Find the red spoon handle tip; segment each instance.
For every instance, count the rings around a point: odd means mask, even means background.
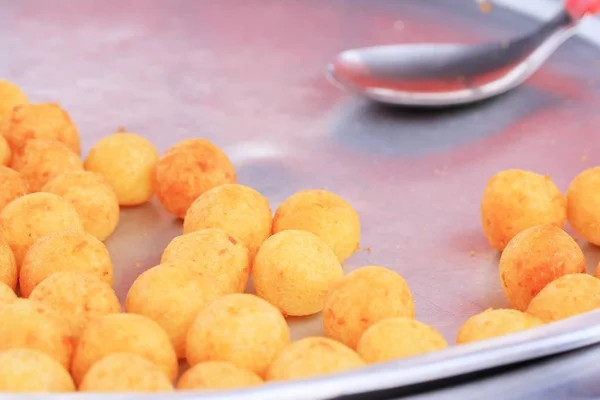
[[[587,15],[592,15],[600,12],[600,0],[566,0],[565,3],[566,8],[571,15],[575,18],[581,18]]]

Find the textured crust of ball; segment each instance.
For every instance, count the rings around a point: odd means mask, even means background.
[[[79,337],[82,331],[93,318],[109,314],[121,312],[121,306],[115,292],[109,284],[100,280],[95,275],[73,271],[55,272],[39,283],[31,293],[29,298],[48,305],[59,312],[68,325],[74,336]]]
[[[226,361],[254,372],[262,376],[267,367],[279,352],[290,343],[290,331],[285,319],[277,309],[267,302],[252,294],[230,294],[215,301],[202,310],[191,326],[187,334],[186,359],[191,366],[208,361]]]
[[[230,160],[220,149],[208,140],[200,139],[189,139],[175,145],[164,154],[157,163],[154,176],[154,186],[158,199],[167,211],[180,218],[184,218],[187,211],[196,198],[208,190],[223,184],[236,183],[237,179],[235,170]]]
[[[272,236],[263,243],[254,261],[252,275],[257,294],[279,308],[287,316],[303,316],[310,315],[320,312],[323,308],[326,297],[332,288],[343,276],[343,269],[338,259],[328,245],[318,237],[310,232],[295,230],[286,230]]]
[[[0,223],[3,227],[4,237],[13,251],[18,266],[20,266],[27,251],[38,239],[51,233],[72,230],[83,232],[83,226],[80,216],[72,205],[60,197],[49,193],[33,193],[15,199],[0,212]]]
[[[86,170],[100,173],[113,188],[119,200],[120,206],[131,206],[143,204],[150,200],[153,194],[152,176],[158,158],[158,152],[151,142],[136,134],[125,132],[119,132],[103,138],[95,144],[85,160],[85,166]]]
[[[600,200],[597,195],[600,190],[600,167],[593,167],[582,172],[574,178],[569,187],[567,193],[567,215],[569,223],[580,236],[592,243],[596,245],[600,245]]]
[[[112,286],[114,280],[113,267],[109,252],[104,244],[89,233],[71,230],[52,233],[41,238],[34,243],[24,257],[20,270],[19,283],[22,296],[27,298],[37,285],[52,274],[61,271],[75,271],[90,274]]]
[[[247,388],[260,385],[264,382],[258,375],[253,372],[227,362],[212,361],[198,364],[188,370],[182,375],[177,384],[177,390],[215,390],[238,389]]]
[[[507,309],[488,309],[467,319],[460,328],[456,340],[456,344],[463,344],[490,339],[523,331],[543,325],[543,321],[536,317],[517,310]]]
[[[198,197],[190,207],[185,217],[184,224],[184,234],[207,228],[219,228],[243,242],[248,249],[252,261],[261,244],[270,236],[272,228],[272,215],[268,200],[263,195],[251,188],[237,184],[225,184],[207,191]]]
[[[65,173],[76,171],[83,171],[83,164],[78,155],[62,143],[54,140],[47,140],[35,139],[28,141],[18,164],[15,168],[19,170],[23,178],[28,184],[29,189],[33,192],[40,191],[45,184],[55,177]]]
[[[172,383],[175,379],[178,371],[177,357],[166,332],[154,321],[144,316],[133,314],[110,314],[91,320],[80,336],[78,344],[74,354],[72,366],[72,375],[76,383],[80,384],[82,380],[92,365],[107,356],[116,353],[130,353],[139,355],[154,363]]]
[[[127,312],[146,316],[157,322],[167,333],[179,358],[185,358],[186,335],[189,328],[198,314],[209,304],[223,294],[218,287],[212,274],[202,272],[197,269],[194,261],[188,260],[176,260],[166,262],[158,266],[148,269],[137,278],[129,289],[125,303],[125,308]]]
[[[215,283],[223,294],[243,292],[248,282],[250,271],[250,263],[248,251],[242,242],[220,229],[205,229],[176,237],[166,247],[161,258],[161,263],[179,260],[192,260],[196,264],[193,268],[215,278]]]
[[[0,211],[2,211],[5,207],[7,205],[14,200],[25,195],[29,192],[27,182],[22,177],[20,173],[10,168],[0,165]]]
[[[0,135],[0,166],[6,166],[10,165],[12,157],[12,150],[11,150],[9,145],[4,136]]]
[[[583,274],[572,274],[563,276],[551,282],[542,289],[530,302],[527,311],[528,313],[537,317],[546,322],[552,322],[564,319],[600,308],[600,279],[593,276],[581,273]]]
[[[63,143],[79,156],[81,152],[80,137],[77,129],[66,110],[62,109],[57,103],[39,103],[37,104],[25,104],[14,107],[0,126],[0,132],[3,133],[13,151],[13,158],[20,156],[24,149],[27,142],[32,139],[43,139],[56,140]]]
[[[282,350],[273,362],[269,366],[266,375],[266,380],[271,381],[283,381],[320,376],[347,371],[363,367],[365,364],[361,357],[354,351],[346,346],[331,339],[320,337],[307,337],[291,344]]]
[[[331,290],[325,302],[323,313],[323,324],[326,335],[352,348],[356,348],[357,343],[366,329],[375,323],[383,319],[397,317],[415,318],[414,300],[409,287],[404,279],[394,271],[378,266],[366,266],[352,272],[340,280]]]
[[[26,348],[40,351],[48,355],[58,362],[66,369],[70,369],[75,340],[66,322],[54,309],[44,304],[26,299],[18,299],[0,308],[0,351],[18,348]]]
[[[43,187],[42,191],[56,194],[71,203],[81,217],[85,231],[89,232],[101,241],[105,240],[116,230],[120,215],[119,202],[116,193],[101,174],[88,171],[77,171],[60,175],[51,180]]]
[[[296,230],[304,230],[314,233],[331,246],[338,259],[342,262],[351,256],[358,248],[360,237],[360,220],[357,212],[348,202],[339,196],[324,190],[306,190],[297,193],[285,200],[276,211],[273,221],[273,233],[291,229]]]
[[[75,386],[71,377],[66,369],[59,363],[49,356],[42,352],[23,348],[4,351],[0,354],[0,392],[25,393],[54,393],[75,392]]]
[[[413,319],[405,318],[391,318],[377,322],[365,331],[358,344],[357,349],[358,354],[368,363],[377,363],[382,362],[429,353],[447,348],[448,344],[444,338],[437,330],[430,326]]]
[[[127,353],[116,353],[107,356],[96,362],[89,370],[83,379],[79,387],[79,391],[84,392],[169,392],[174,390],[172,384],[160,369],[150,361],[139,355]]]
[[[525,229],[542,224],[553,224],[559,227],[563,226],[566,219],[566,199],[549,177],[540,175],[532,172],[519,170],[506,170],[498,173],[489,180],[485,189],[481,205],[481,219],[484,233],[492,247],[502,251],[513,237]]]
[[[23,105],[28,103],[28,99],[26,95],[19,86],[11,82],[4,80],[0,80],[0,121],[9,115],[12,111],[14,107]],[[0,132],[0,138],[2,135]]]
[[[7,285],[3,283],[0,283],[0,306],[2,305],[11,303],[18,299],[17,295],[16,294],[12,288]]]
[[[13,290],[16,290],[18,275],[18,270],[15,258],[13,253],[9,245],[4,238],[0,236],[0,282],[4,283]]]
[[[586,261],[581,250],[575,241],[566,232],[551,223],[526,229],[513,238],[501,255],[499,268],[501,285],[506,297],[513,308],[522,311],[526,310],[532,298],[536,296],[546,285],[564,275],[576,273],[584,273],[586,269]]]

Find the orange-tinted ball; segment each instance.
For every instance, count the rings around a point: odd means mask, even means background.
[[[0,211],[11,202],[17,198],[26,195],[28,192],[28,188],[27,183],[20,174],[20,173],[10,168],[0,165]]]
[[[19,86],[15,84],[5,80],[0,80],[0,121],[9,116],[12,111],[14,107],[26,104],[28,103],[28,99],[26,95]]]
[[[507,309],[489,309],[471,317],[463,323],[459,330],[456,341],[457,344],[462,344],[489,339],[527,330],[543,325],[542,321],[536,317],[517,310]]]
[[[600,245],[600,200],[597,195],[600,190],[600,167],[593,167],[582,172],[574,178],[569,187],[567,193],[567,216],[570,224],[577,233],[583,238],[596,245]]]
[[[10,165],[12,157],[12,150],[11,150],[9,145],[4,136],[0,135],[0,166],[6,166]]]

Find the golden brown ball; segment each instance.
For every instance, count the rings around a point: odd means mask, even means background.
[[[85,160],[85,166],[86,170],[100,173],[113,188],[119,200],[120,206],[131,206],[143,204],[150,200],[153,194],[152,179],[153,172],[158,158],[158,152],[151,142],[143,137],[133,133],[123,132],[118,132],[103,138],[95,144]]]
[[[403,317],[414,318],[415,314],[413,298],[409,287],[404,279],[394,271],[378,266],[367,266],[358,269],[345,276],[334,285],[326,299],[323,311],[323,323],[326,335],[354,349],[364,331],[373,324],[383,319],[397,317]]]
[[[60,175],[52,179],[43,187],[42,191],[56,194],[71,203],[81,217],[85,231],[102,241],[106,239],[113,233],[117,226],[120,214],[119,202],[115,192],[102,175],[89,171],[76,171]]]
[[[25,348],[17,348],[9,350],[0,353],[0,392],[23,393],[52,393],[75,392],[75,386],[71,377],[66,369],[59,363],[51,357],[42,352]]]
[[[560,277],[546,285],[531,301],[527,309],[528,313],[537,317],[546,322],[553,322],[600,308],[600,279],[584,273],[578,274],[571,274]]]
[[[336,194],[323,190],[304,190],[293,195],[284,201],[276,211],[273,221],[273,233],[291,229],[308,231],[317,235],[331,247],[341,263],[352,255],[358,248],[360,237],[360,220],[357,212],[348,202]]]
[[[0,281],[10,287],[13,291],[16,290],[18,274],[18,270],[15,258],[13,253],[9,245],[4,238],[0,236]]]
[[[28,99],[26,95],[20,87],[13,83],[5,80],[0,80],[0,120],[2,120],[8,116],[12,111],[14,107],[26,104],[28,103]],[[0,137],[2,136],[0,133]]]
[[[110,285],[113,283],[113,267],[109,252],[103,243],[90,234],[82,231],[69,230],[49,234],[36,241],[31,247],[23,260],[20,271],[19,282],[22,296],[27,298],[38,284],[52,274],[61,271],[76,271],[90,274]]]
[[[19,164],[17,168],[28,185],[31,192],[35,192],[40,191],[47,182],[55,177],[68,172],[79,171],[83,171],[83,164],[78,155],[61,142],[53,140],[32,139],[28,141],[24,148]]]
[[[368,363],[378,363],[406,357],[414,356],[444,349],[448,347],[446,340],[437,330],[430,326],[410,318],[391,318],[382,320],[374,324],[366,330],[357,345],[357,353]]]
[[[543,325],[543,321],[536,317],[517,310],[507,309],[488,309],[467,319],[460,328],[456,340],[456,344],[462,344],[485,340],[531,329]]]
[[[75,340],[66,322],[58,312],[49,306],[32,300],[24,299],[18,299],[10,303],[0,307],[0,351],[18,348],[25,348],[40,351],[48,355],[61,364],[65,368],[69,370],[73,352]]]
[[[569,187],[567,193],[567,215],[569,223],[577,233],[582,237],[595,245],[600,245],[600,200],[597,195],[600,190],[600,167],[593,167],[582,172],[574,178]]]
[[[290,343],[290,331],[284,318],[278,310],[270,304],[256,296],[249,294],[230,294],[216,300],[201,311],[192,324],[187,334],[186,359],[191,366],[208,361],[223,361],[228,362],[262,375],[267,367],[279,352]]]
[[[11,164],[12,155],[12,151],[8,143],[4,137],[4,136],[0,135],[0,166],[7,166]]]
[[[83,232],[83,225],[79,215],[73,206],[61,197],[48,193],[33,193],[15,199],[0,212],[0,223],[3,227],[4,237],[13,251],[18,266],[20,266],[27,251],[38,239],[51,233],[72,230]]]
[[[352,370],[363,367],[365,363],[358,354],[351,349],[342,344],[331,339],[320,337],[309,337],[299,340],[289,345],[280,352],[274,361],[270,364],[266,373],[266,379],[269,381],[283,381],[320,376]]]
[[[520,233],[512,239],[502,254],[499,267],[501,284],[504,292],[512,307],[518,310],[525,311],[531,301],[547,284],[564,275],[575,273],[583,273],[586,269],[586,263],[583,253],[577,244],[568,234],[558,227],[552,224],[546,224],[529,228]]]
[[[93,275],[76,271],[60,271],[52,274],[39,283],[31,293],[29,298],[48,305],[60,313],[69,326],[74,336],[78,338],[91,319],[104,315],[121,312],[121,306],[115,292],[110,285]]]
[[[37,104],[24,104],[14,107],[8,115],[1,126],[0,130],[4,135],[13,151],[13,156],[20,156],[24,149],[27,142],[32,139],[45,139],[56,140],[63,143],[79,156],[81,151],[79,133],[68,112],[55,103],[39,103]]]
[[[187,211],[196,198],[206,191],[223,184],[236,183],[236,175],[235,170],[229,159],[219,148],[209,141],[204,139],[189,139],[175,145],[162,156],[157,163],[154,178],[154,186],[158,199],[167,211],[180,218],[184,218]]]
[[[225,184],[206,191],[196,199],[187,212],[184,222],[184,234],[207,228],[219,228],[243,242],[248,249],[252,261],[260,245],[271,235],[272,221],[272,215],[268,200],[258,192],[251,188],[237,184]]]
[[[125,303],[126,312],[143,315],[157,322],[167,332],[179,359],[185,357],[186,334],[196,316],[209,304],[223,294],[216,283],[212,274],[198,271],[195,262],[191,260],[172,260],[149,269],[142,273],[134,282],[128,291]]]
[[[191,260],[195,262],[194,269],[214,277],[215,283],[223,294],[227,294],[244,291],[248,281],[250,272],[250,262],[247,249],[241,242],[221,229],[204,229],[173,238],[165,249],[161,258],[161,263],[178,260]]]
[[[143,357],[136,354],[126,353],[115,353],[105,357],[93,364],[83,379],[79,387],[79,391],[84,392],[116,392],[120,393],[127,392],[166,392],[173,391],[173,385],[160,369],[150,361]]]
[[[177,390],[214,390],[237,389],[247,388],[260,385],[264,382],[258,375],[253,372],[230,363],[217,361],[210,361],[197,364],[193,367],[189,369],[182,375],[177,384]]]
[[[562,227],[566,219],[566,199],[549,177],[522,170],[505,170],[494,175],[488,182],[485,189],[481,205],[481,219],[484,232],[491,246],[502,251],[513,237],[525,229],[542,224],[552,224]]]
[[[116,353],[131,353],[144,357],[155,364],[172,383],[175,379],[178,371],[177,357],[166,332],[154,321],[149,318],[135,314],[109,314],[91,320],[81,334],[73,359],[72,368],[72,374],[75,381],[78,385],[91,366],[106,356]]]
[[[20,173],[10,168],[0,165],[0,211],[4,210],[4,207],[14,200],[27,194],[28,190],[27,182],[23,178]]]
[[[328,245],[317,236],[310,232],[297,230],[286,230],[273,235],[263,243],[255,259],[252,273],[254,285],[258,295],[277,307],[287,316],[305,316],[320,312],[323,308],[326,297],[330,290],[343,276],[343,271],[338,259]]]

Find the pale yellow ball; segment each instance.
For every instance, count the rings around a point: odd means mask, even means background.
[[[73,335],[78,338],[83,330],[92,319],[104,315],[121,312],[121,306],[115,292],[110,285],[93,275],[76,271],[60,271],[52,274],[39,283],[30,294],[29,298],[48,305],[59,312],[68,324]]]
[[[323,313],[323,324],[326,335],[354,349],[364,331],[373,324],[383,319],[397,317],[405,317],[414,318],[415,314],[413,298],[409,287],[404,279],[394,271],[378,266],[367,266],[358,269],[345,276],[332,288],[325,302]]]
[[[467,319],[460,328],[456,340],[456,344],[462,344],[489,339],[523,331],[543,325],[543,321],[534,316],[528,314],[517,310],[507,309],[488,309]]]
[[[344,345],[331,339],[320,337],[307,337],[291,344],[282,350],[273,362],[269,366],[266,375],[267,381],[282,381],[321,376],[353,370],[365,366],[364,362],[356,352]]]
[[[7,393],[52,393],[75,392],[75,386],[71,377],[66,369],[54,359],[42,352],[24,348],[19,348],[0,352],[0,392]]]
[[[0,165],[0,211],[4,210],[4,207],[14,200],[27,194],[29,191],[27,182],[23,178],[20,173],[10,168]]]
[[[57,176],[64,173],[76,171],[83,171],[83,164],[78,155],[61,142],[54,140],[33,139],[28,141],[24,148],[19,164],[17,168],[24,180],[26,181],[31,192],[35,192],[40,191],[47,182]]]
[[[94,364],[109,355],[116,353],[132,353],[143,357],[155,364],[172,383],[175,379],[178,371],[177,357],[166,332],[154,321],[144,316],[133,314],[109,314],[91,320],[81,334],[73,359],[72,368],[72,375],[76,383],[80,384],[88,371]]]
[[[211,361],[198,364],[188,370],[182,375],[177,384],[177,390],[216,390],[239,389],[257,386],[262,384],[263,380],[255,373],[227,362]]]
[[[90,274],[112,286],[114,278],[113,267],[109,252],[104,244],[89,233],[71,230],[49,234],[36,241],[31,247],[23,260],[20,271],[19,282],[22,296],[27,298],[37,285],[52,274],[61,271],[76,271]]]
[[[273,221],[273,234],[287,229],[304,230],[314,233],[331,246],[338,259],[342,262],[352,255],[358,248],[360,237],[360,220],[357,212],[348,202],[336,194],[323,190],[304,190],[293,195],[284,201],[276,211]]]
[[[238,184],[225,184],[207,191],[200,195],[189,208],[184,221],[184,234],[207,228],[219,228],[243,242],[248,249],[252,261],[262,242],[270,236],[272,227],[272,215],[268,200],[254,189]]]
[[[115,353],[107,356],[98,361],[91,367],[83,379],[79,387],[79,392],[117,392],[121,394],[124,392],[168,392],[173,391],[173,385],[160,369],[150,361],[139,355],[128,353]]]
[[[582,251],[574,240],[565,232],[553,224],[545,224],[526,229],[513,238],[501,255],[499,267],[501,285],[507,299],[513,308],[523,311],[527,309],[529,303],[546,285],[564,275],[575,273],[583,273],[586,269],[586,261]]]
[[[179,358],[185,358],[186,336],[189,328],[197,315],[209,304],[223,294],[216,283],[212,274],[198,271],[195,262],[191,260],[172,260],[149,269],[142,273],[134,282],[128,291],[125,303],[126,312],[143,315],[156,321],[167,333]]]
[[[119,132],[105,137],[96,143],[85,160],[85,169],[102,174],[115,191],[121,206],[131,206],[143,204],[150,200],[153,194],[152,177],[155,166],[158,159],[158,152],[151,142],[135,133]]]
[[[242,242],[220,229],[204,229],[173,238],[165,249],[161,258],[161,263],[177,260],[192,260],[195,264],[194,269],[214,277],[215,283],[223,294],[227,294],[244,291],[248,281],[250,272],[250,263],[248,251]]]
[[[58,362],[66,369],[70,369],[72,356],[75,344],[75,339],[71,333],[68,325],[59,313],[50,306],[29,299],[18,299],[0,307],[0,351],[18,348],[25,348],[40,351],[48,355]]]
[[[280,351],[290,343],[290,332],[287,324],[281,313],[272,305],[256,296],[249,294],[231,294],[220,298],[203,309],[194,321],[187,334],[186,359],[191,366],[208,361],[225,361],[262,375],[267,367]]]
[[[446,340],[437,330],[430,326],[410,318],[391,318],[379,321],[366,330],[357,345],[357,353],[368,363],[375,363],[384,362],[396,359],[414,356],[444,349],[448,347]]]
[[[527,228],[542,224],[553,224],[559,227],[563,226],[566,219],[566,199],[549,177],[537,174],[533,172],[520,170],[505,170],[494,175],[488,182],[485,188],[481,205],[481,219],[484,232],[491,246],[502,251],[513,237]]]
[[[343,276],[343,271],[338,259],[328,245],[316,235],[307,231],[291,230],[286,230],[272,236],[263,243],[254,261],[252,275],[257,294],[279,308],[285,316],[305,316],[320,312],[323,308],[326,297],[330,290]]]
[[[10,287],[13,291],[16,290],[18,275],[18,270],[15,258],[13,253],[9,245],[4,238],[0,235],[0,281]]]
[[[83,225],[79,215],[73,206],[61,197],[48,193],[33,193],[15,199],[0,212],[0,223],[4,230],[4,237],[13,251],[18,266],[20,266],[27,251],[38,239],[51,233],[70,230],[83,231]]]
[[[74,206],[81,218],[85,230],[103,242],[113,233],[117,226],[120,214],[119,202],[115,192],[102,175],[89,171],[76,171],[60,175],[51,180],[43,187],[41,191],[52,193],[62,197]]]
[[[28,103],[28,99],[26,95],[20,87],[13,83],[5,80],[0,80],[0,120],[1,120],[8,116],[12,111],[14,107],[26,104]],[[2,136],[0,133],[0,137]]]
[[[593,167],[582,172],[575,177],[568,188],[567,195],[567,216],[570,224],[577,233],[583,238],[596,245],[600,245],[600,200],[597,195],[600,190],[600,167]]]
[[[537,317],[546,322],[552,322],[564,319],[600,308],[600,279],[584,273],[564,275],[546,285],[531,301],[527,309],[528,313]]]

